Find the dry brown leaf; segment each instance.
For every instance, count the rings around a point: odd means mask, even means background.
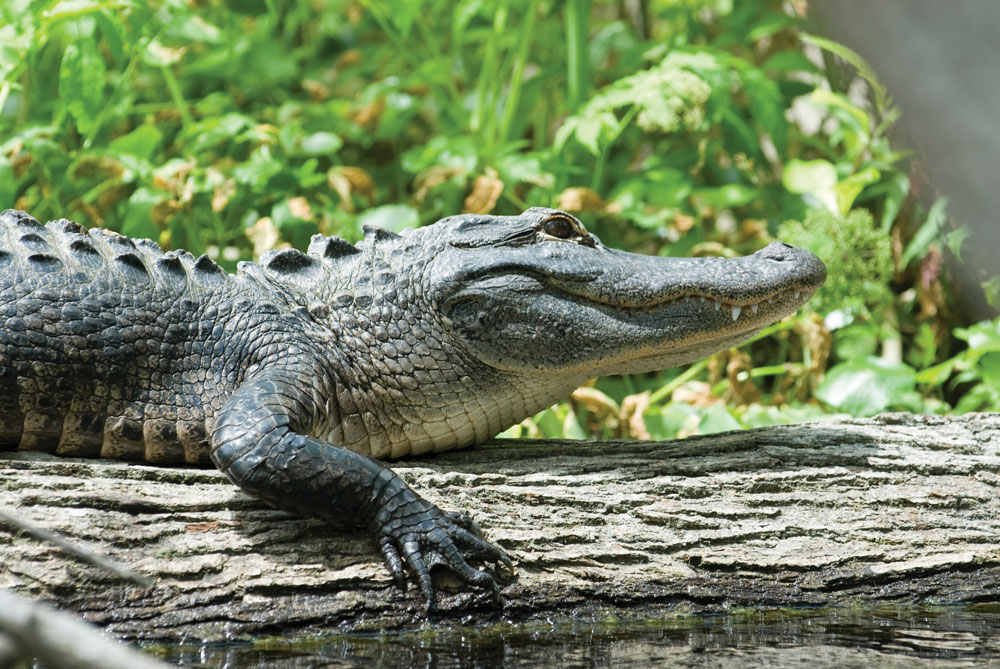
[[[287,200],[289,209],[294,216],[304,221],[312,221],[314,216],[312,208],[306,198],[299,196]]]
[[[691,229],[695,222],[695,218],[691,216],[683,214],[677,214],[673,220],[673,227],[680,232],[685,232]]]
[[[335,166],[330,169],[327,174],[328,185],[341,197],[340,207],[347,212],[353,212],[354,208],[351,195],[355,193],[364,197],[373,205],[376,196],[374,183],[368,172],[361,168],[350,166]]]
[[[680,402],[684,402],[694,407],[706,407],[721,402],[721,399],[716,397],[712,394],[712,386],[706,382],[698,381],[688,381],[674,390],[671,396],[672,401]]]
[[[476,178],[473,183],[472,191],[466,198],[463,205],[463,213],[484,214],[489,213],[495,205],[504,188],[504,183],[500,180],[496,171],[488,167],[486,173]]]
[[[805,344],[809,351],[810,366],[805,372],[809,382],[809,390],[814,390],[822,380],[832,348],[832,334],[818,314],[813,313],[807,318],[795,320],[794,331],[802,336]],[[806,399],[807,391],[804,387],[800,393],[800,399]]]
[[[160,228],[164,227],[172,216],[182,209],[182,206],[177,202],[171,199],[164,199],[157,203],[153,208],[151,212],[151,217],[154,224]]]
[[[558,208],[562,210],[570,212],[585,211],[596,211],[598,212],[606,210],[607,205],[600,195],[591,189],[584,187],[572,187],[564,190],[558,197]]]
[[[749,355],[740,349],[734,349],[729,352],[729,359],[726,365],[726,375],[728,382],[726,393],[726,401],[741,405],[747,405],[760,399],[760,393],[750,376],[753,366]]]
[[[330,94],[330,90],[327,85],[320,81],[311,79],[306,79],[301,82],[302,88],[308,93],[311,100],[315,102],[320,102],[326,100]]]
[[[419,203],[423,201],[432,189],[441,184],[446,182],[456,175],[464,174],[464,170],[449,167],[439,166],[433,166],[424,170],[418,174],[414,181],[415,192],[414,195],[414,202]]]
[[[254,255],[258,257],[265,252],[274,248],[281,248],[279,231],[273,221],[270,217],[262,217],[255,222],[253,226],[250,227],[244,232],[253,245]],[[285,243],[285,247],[290,246]]]
[[[341,53],[339,57],[336,59],[335,66],[339,68],[349,67],[359,63],[362,61],[362,52],[358,49],[348,49]]]
[[[650,440],[652,437],[644,421],[644,415],[650,406],[650,391],[626,396],[623,400],[619,417],[622,424],[626,426],[627,436],[637,439]]]
[[[351,119],[360,125],[365,126],[375,126],[383,113],[386,105],[384,96],[380,96],[376,100],[357,109],[351,113]]]
[[[236,193],[236,183],[234,179],[227,179],[214,189],[211,204],[212,210],[217,213],[223,210]]]

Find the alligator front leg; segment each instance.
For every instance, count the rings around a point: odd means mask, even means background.
[[[452,569],[464,583],[488,589],[499,597],[498,587],[492,575],[468,565],[467,558],[499,563],[512,570],[510,559],[503,551],[483,539],[471,519],[465,514],[446,512],[420,497],[397,475],[374,460],[344,448],[301,434],[303,424],[314,415],[315,402],[291,376],[272,372],[242,385],[227,401],[217,417],[211,438],[213,462],[240,488],[277,507],[302,514],[320,517],[340,526],[363,525],[372,532],[396,583],[406,590],[405,564],[414,574],[422,591],[427,612],[436,610],[436,595],[429,569],[439,563]]]

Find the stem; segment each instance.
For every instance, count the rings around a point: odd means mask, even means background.
[[[487,91],[490,83],[496,84],[499,80],[496,70],[497,46],[506,26],[506,21],[508,14],[506,4],[498,8],[494,17],[492,37],[486,45],[476,91],[476,102],[470,122],[470,127],[473,132],[477,132],[482,128],[484,120],[488,115],[486,111],[488,100],[496,100],[495,87],[493,89],[493,95],[488,96]]]
[[[708,359],[704,359],[691,365],[688,369],[650,395],[649,401],[650,407],[655,406],[664,400],[676,389],[694,377],[704,369],[708,363]]]
[[[160,67],[175,107],[177,108],[181,116],[182,126],[186,129],[192,125],[193,121],[190,111],[184,98],[178,81],[170,67],[165,65]]]
[[[536,15],[538,10],[538,0],[533,0],[526,11],[515,58],[509,90],[505,107],[504,116],[500,129],[499,138],[501,143],[507,140],[518,105],[523,79],[524,70],[527,58],[527,53]]]
[[[797,371],[802,371],[806,367],[801,363],[785,363],[781,364],[759,367],[748,370],[748,374],[750,378],[758,378],[768,376],[774,376]],[[723,379],[712,387],[712,394],[717,395],[721,393],[725,390],[729,383],[729,379]]]
[[[573,110],[588,96],[589,88],[589,82],[588,25],[590,13],[590,0],[567,0],[565,9],[564,18],[567,42],[567,100],[569,109]]]
[[[610,136],[607,142],[602,150],[601,155],[596,163],[591,182],[591,190],[599,193],[599,191],[604,169],[611,147],[638,113],[638,106],[632,106],[619,123],[613,135]]]
[[[12,87],[11,83],[9,81],[5,81],[1,87],[0,85],[0,115],[1,115]]]

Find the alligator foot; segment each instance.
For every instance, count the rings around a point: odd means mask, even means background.
[[[417,494],[395,475],[381,477],[382,488],[377,493],[376,512],[368,524],[375,533],[377,542],[396,584],[405,591],[407,586],[404,564],[415,575],[425,602],[425,611],[429,613],[437,611],[436,592],[429,570],[438,564],[451,568],[463,583],[491,591],[499,602],[499,588],[492,574],[470,566],[468,559],[500,564],[509,574],[514,572],[511,560],[505,552],[484,539],[480,530],[467,514],[443,511]]]

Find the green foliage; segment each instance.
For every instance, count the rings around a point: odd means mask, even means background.
[[[916,381],[930,388],[936,388],[945,383],[949,383],[953,386],[967,386],[955,407],[956,412],[995,410],[1000,404],[1000,317],[991,321],[984,321],[967,328],[958,328],[955,333],[957,338],[967,343],[968,349],[939,364],[923,370],[916,376]]]
[[[612,0],[412,0],[255,1],[247,3],[109,0],[10,0],[0,4],[0,207],[17,206],[41,218],[67,217],[214,256],[228,266],[277,245],[304,246],[315,231],[356,239],[365,223],[398,230],[466,210],[509,214],[537,204],[574,210],[609,245],[664,255],[742,255],[778,237],[815,250],[828,263],[829,281],[810,306],[835,332],[807,312],[771,327],[740,351],[660,374],[599,381],[587,397],[551,408],[511,433],[555,435],[649,436],[657,438],[802,419],[830,409],[861,413],[900,407],[931,409],[998,406],[988,352],[976,357],[971,328],[952,339],[942,302],[948,291],[930,262],[944,243],[960,248],[960,233],[941,239],[946,213],[943,200],[924,211],[911,197],[904,158],[886,136],[899,113],[873,71],[853,51],[803,31],[802,21],[779,0],[652,2],[648,34],[641,35]],[[872,110],[832,85],[841,79],[803,53],[807,41],[854,68],[871,87]],[[889,234],[896,234],[903,246],[894,259]],[[985,282],[994,300],[1000,293],[996,280]]]
[[[816,292],[808,307],[822,315],[838,310],[846,312],[848,316],[876,314],[891,306],[894,297],[888,285],[894,271],[889,238],[874,227],[872,216],[865,210],[855,210],[844,217],[821,209],[810,210],[803,222],[789,221],[782,224],[778,236],[792,245],[805,247],[818,255],[827,265],[828,275],[826,283]]]

